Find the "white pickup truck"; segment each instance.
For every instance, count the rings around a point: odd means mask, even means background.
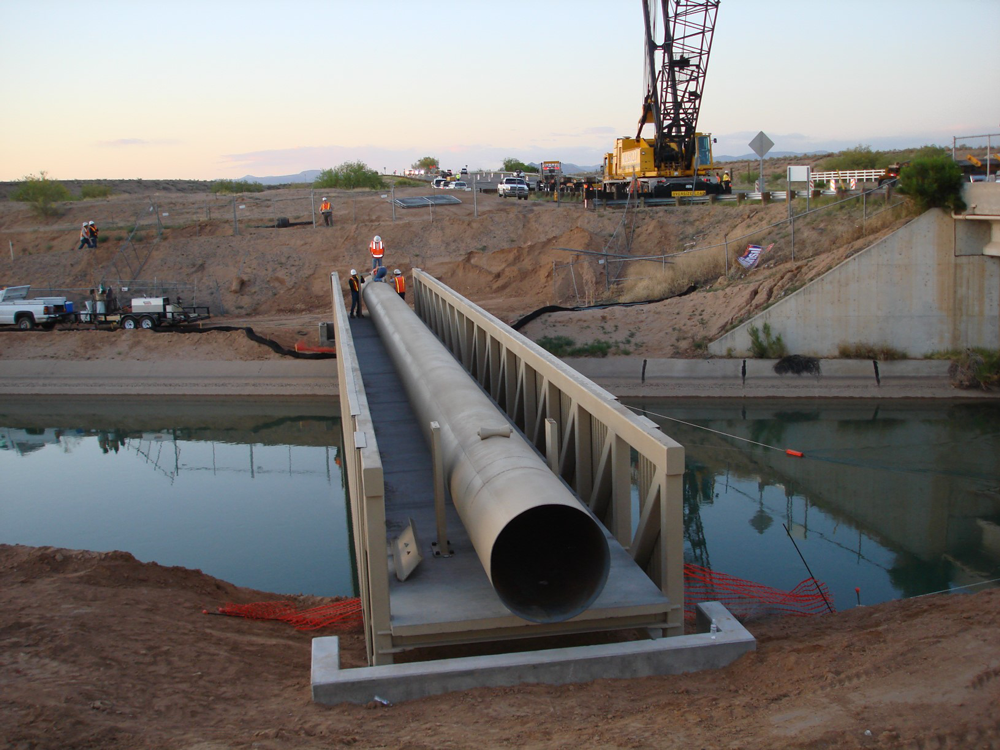
[[[57,322],[65,320],[73,320],[75,316],[72,304],[64,297],[39,297],[30,299],[27,297],[30,285],[7,287],[0,289],[0,325],[14,325],[23,330],[29,330],[39,326],[50,329]]]
[[[516,177],[504,177],[498,185],[497,190],[499,197],[504,198],[511,196],[521,199],[527,200],[529,195],[529,187],[524,178]]]

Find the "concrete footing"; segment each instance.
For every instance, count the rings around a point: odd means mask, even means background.
[[[539,683],[553,685],[586,682],[597,679],[629,678],[683,673],[724,667],[743,654],[756,649],[755,638],[718,602],[697,605],[697,634],[650,640],[453,659],[342,670],[339,664],[339,639],[335,637],[315,638],[312,643],[312,695],[315,702],[327,704],[369,702],[376,699],[396,703],[433,695],[481,687],[497,687]],[[718,629],[714,634],[709,631],[713,619]]]

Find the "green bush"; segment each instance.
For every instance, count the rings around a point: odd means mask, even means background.
[[[427,183],[422,181],[405,178],[395,178],[394,183],[395,187],[426,187]]]
[[[258,193],[265,191],[265,186],[258,182],[249,182],[242,180],[218,180],[211,185],[211,192],[215,194],[221,194]]]
[[[922,211],[937,207],[963,212],[966,207],[961,195],[963,177],[961,169],[947,154],[913,159],[899,174],[899,192],[911,198],[916,206]]]
[[[106,185],[83,185],[81,188],[81,199],[92,199],[109,197],[113,192],[111,187]]]
[[[502,166],[502,171],[509,172],[522,171],[528,173],[538,173],[538,168],[526,164],[514,158],[504,158]]]
[[[764,323],[761,330],[752,325],[747,329],[751,342],[751,353],[755,358],[774,359],[781,359],[787,355],[787,349],[780,335],[773,336],[769,323]]]
[[[362,162],[346,162],[335,168],[323,170],[314,182],[314,187],[321,188],[353,189],[358,188],[380,189],[384,187],[384,182],[376,170],[372,169]]]
[[[68,189],[60,182],[49,180],[45,171],[41,171],[39,176],[29,175],[18,181],[19,185],[9,194],[12,200],[31,204],[32,210],[39,216],[48,217],[57,215],[61,212],[56,204],[60,202],[69,201],[73,199]]]

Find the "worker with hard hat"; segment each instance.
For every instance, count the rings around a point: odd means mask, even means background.
[[[384,254],[384,245],[380,236],[376,235],[371,242],[369,248],[372,258],[372,270],[373,274],[377,268],[382,266]]]
[[[728,171],[725,171],[721,179],[723,194],[731,194],[732,190],[732,186],[731,177]]]
[[[393,283],[396,291],[401,298],[405,299],[406,284],[404,277],[399,269],[395,269],[393,272]]]
[[[77,250],[82,249],[86,247],[90,247],[90,235],[88,223],[85,220],[82,224],[82,228],[80,234],[80,243],[77,248]]]
[[[362,317],[360,290],[364,280],[363,276],[358,274],[357,269],[351,269],[351,275],[349,279],[349,288],[351,296],[351,307],[349,317]]]
[[[98,241],[98,229],[94,221],[90,220],[88,223],[89,243],[91,248],[96,248]]]
[[[332,206],[327,196],[323,196],[320,208],[325,226],[332,226]]]

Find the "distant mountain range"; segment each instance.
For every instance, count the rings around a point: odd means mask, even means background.
[[[566,162],[562,162],[562,170],[564,174],[569,174],[573,175],[582,174],[593,174],[603,171],[603,165],[583,166]],[[529,162],[528,165],[540,169],[540,163]]]
[[[780,152],[772,151],[767,153],[765,159],[778,158],[783,158],[801,156],[824,156],[833,153],[826,150],[809,152],[798,152],[786,151]],[[744,161],[759,161],[759,157],[753,152],[739,156],[715,155],[714,158],[715,162]]]
[[[322,170],[306,170],[294,175],[270,176],[260,177],[249,175],[239,178],[240,181],[253,182],[257,182],[266,185],[272,185],[294,183],[312,183],[320,174]]]

